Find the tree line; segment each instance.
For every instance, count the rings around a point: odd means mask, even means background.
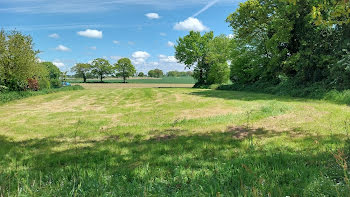
[[[129,58],[122,58],[117,61],[117,63],[113,64],[113,65],[109,63],[109,61],[103,58],[98,58],[94,60],[93,60],[91,64],[87,63],[78,63],[73,67],[72,67],[71,71],[74,72],[76,77],[82,77],[85,84],[88,78],[92,78],[97,76],[100,80],[100,82],[103,82],[103,78],[105,78],[105,76],[112,75],[123,78],[123,82],[126,83],[126,79],[130,77],[135,75],[136,71],[135,67],[134,66]]]
[[[350,6],[348,0],[328,0],[324,1],[306,0],[249,0],[240,4],[238,9],[228,16],[226,20],[233,29],[233,36],[229,37],[222,35],[214,37],[213,32],[209,32],[202,35],[198,32],[191,32],[178,40],[175,46],[175,56],[178,61],[185,64],[189,68],[194,68],[194,76],[198,81],[197,86],[226,83],[229,79],[235,84],[239,84],[243,86],[258,84],[265,87],[282,85],[289,88],[315,86],[330,89],[350,89]]]

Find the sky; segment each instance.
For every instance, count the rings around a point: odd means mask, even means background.
[[[42,61],[51,61],[63,71],[68,71],[77,63],[91,62],[95,58],[105,58],[114,63],[123,56],[131,59],[138,72],[146,72],[151,69],[159,68],[166,72],[172,70],[185,71],[185,66],[177,62],[174,56],[174,45],[179,38],[187,35],[190,30],[203,32],[214,31],[215,35],[224,34],[228,35],[232,34],[232,30],[225,21],[228,15],[235,11],[241,0],[0,0],[0,28],[7,30],[17,30],[27,35],[32,35],[35,49],[42,51],[37,57]]]

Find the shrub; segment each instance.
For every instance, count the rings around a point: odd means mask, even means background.
[[[333,101],[337,103],[350,105],[350,90],[346,90],[342,91],[333,90],[329,92],[324,96],[325,101],[326,100]]]
[[[51,87],[51,85],[50,81],[52,81],[47,79],[47,78],[42,78],[38,80],[39,89],[41,90],[46,89],[50,89]]]

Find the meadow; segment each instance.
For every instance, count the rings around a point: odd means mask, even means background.
[[[161,78],[139,77],[128,78],[127,83],[146,84],[193,84],[197,81],[192,77],[188,76],[189,77],[167,77],[165,76]],[[105,83],[123,83],[123,80],[120,78],[106,78],[102,81]],[[68,82],[75,83],[83,83],[83,79],[79,78],[72,78],[67,80]],[[90,83],[98,83],[101,81],[98,79],[88,79],[87,82]]]
[[[302,99],[244,92],[183,88],[111,88],[90,86],[86,85],[84,90],[61,92],[27,98],[0,105],[0,196],[346,196],[350,193],[347,164],[347,156],[349,152],[348,133],[350,129],[350,108],[346,105],[340,105],[319,100]]]

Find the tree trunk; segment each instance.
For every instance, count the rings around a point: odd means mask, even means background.
[[[100,75],[100,82],[103,82],[103,75]]]
[[[123,76],[124,83],[126,83],[126,78],[127,77]]]
[[[200,68],[200,72],[199,81],[201,84],[204,84],[203,74],[203,70],[204,69]]]
[[[86,79],[87,81],[85,74],[83,77],[84,83],[86,83]]]

